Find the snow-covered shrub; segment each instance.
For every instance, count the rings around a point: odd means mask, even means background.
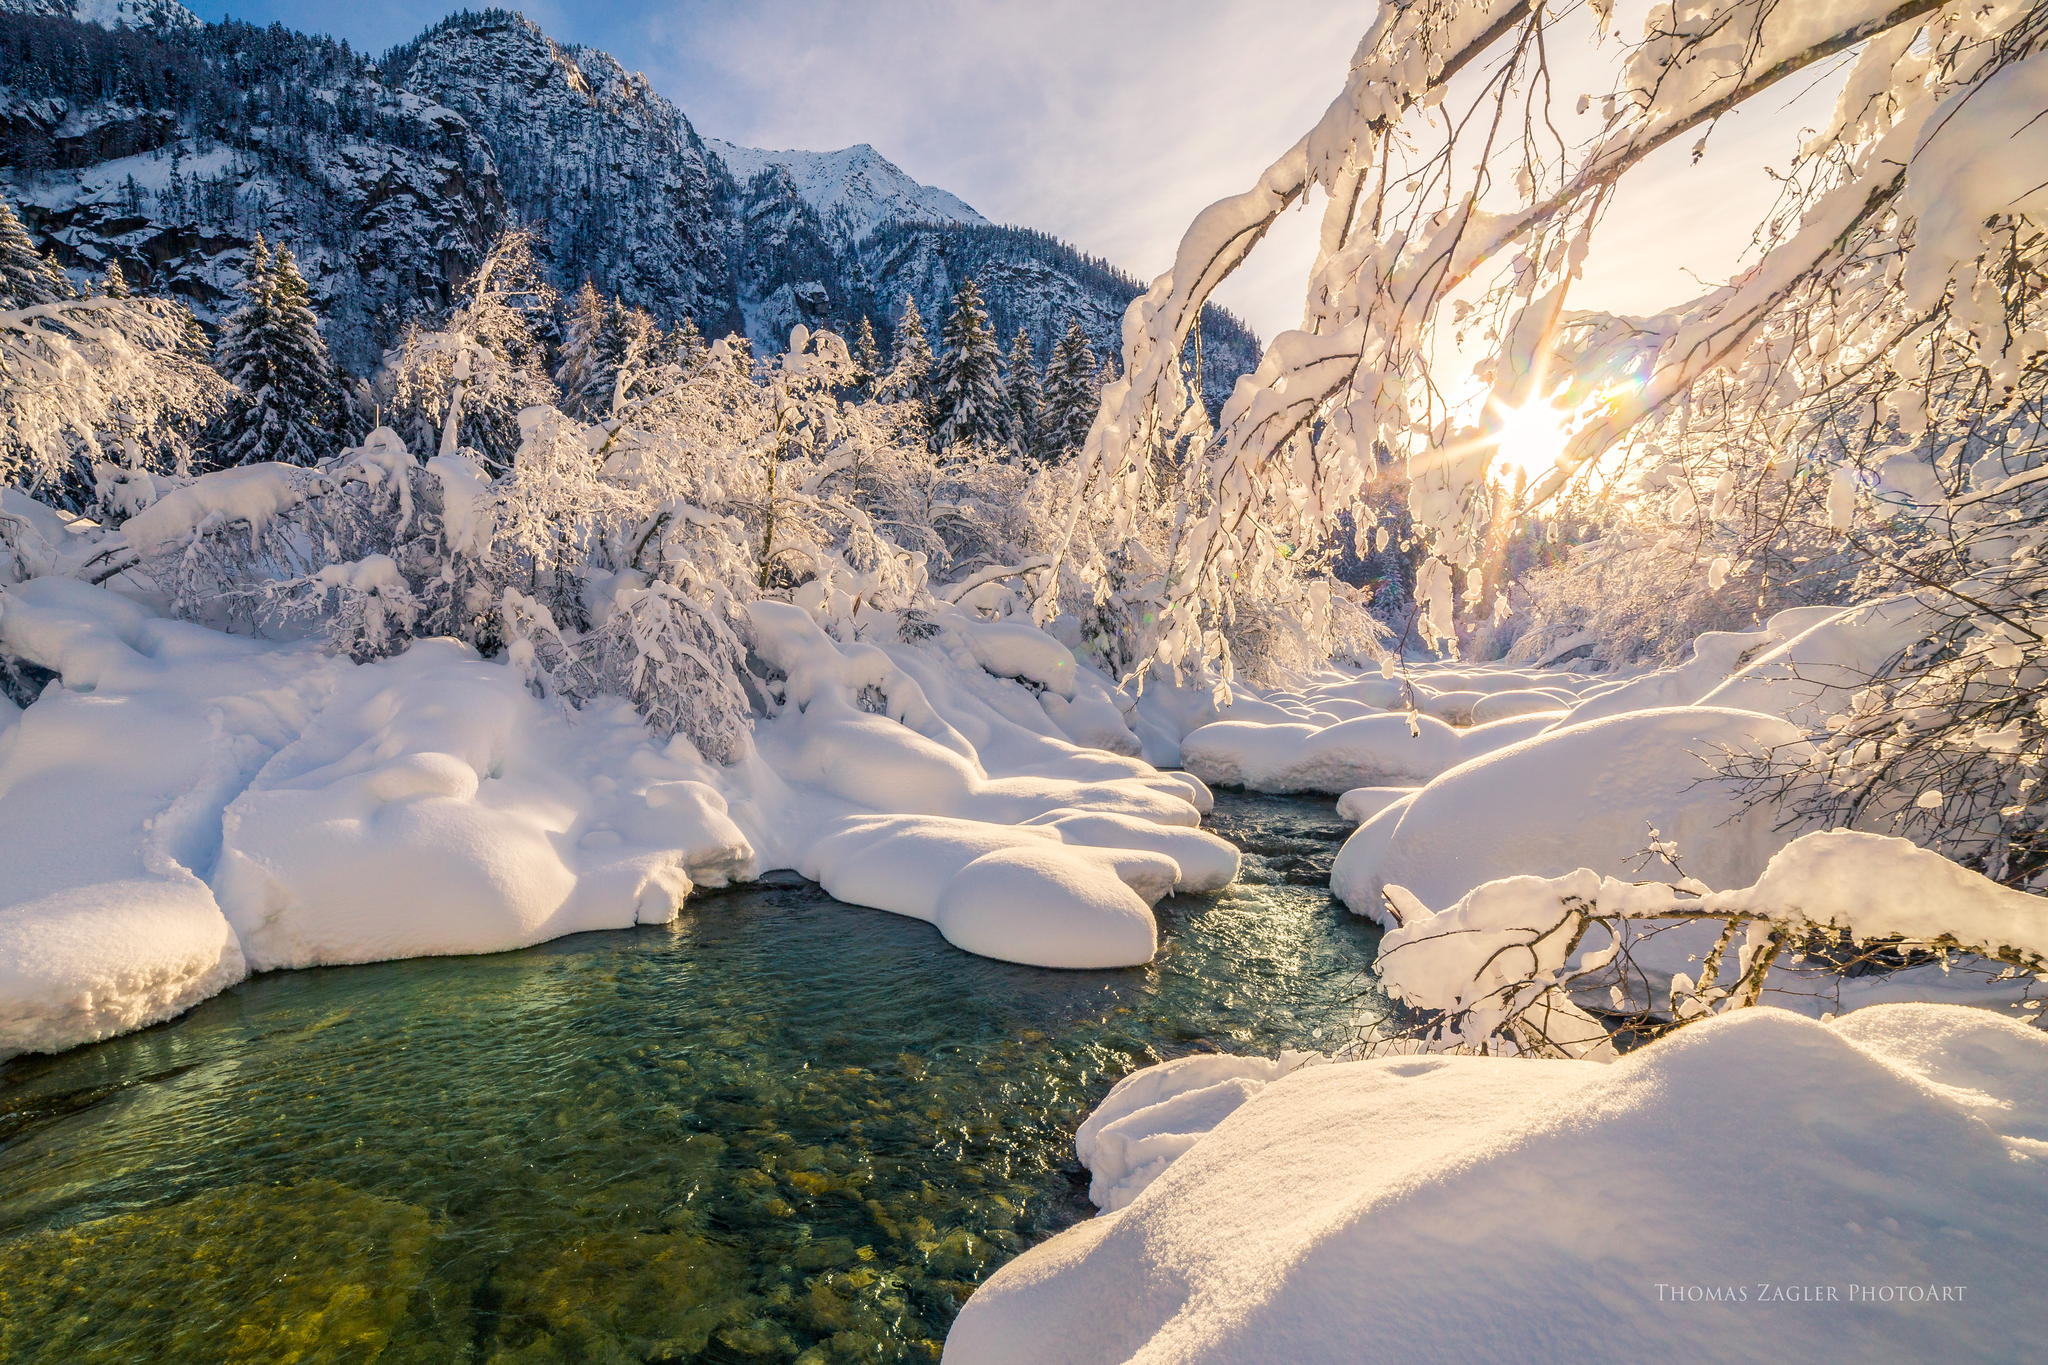
[[[1432,1049],[1575,1057],[1612,1057],[1620,1032],[1649,1037],[1717,1013],[1800,997],[1837,1008],[1845,980],[1938,961],[1944,971],[2006,982],[2031,1005],[2034,982],[2048,981],[2048,900],[2007,888],[1903,839],[1839,830],[1804,834],[1778,851],[1752,886],[1714,893],[1695,881],[1627,882],[1583,868],[1560,877],[1515,876],[1485,883],[1436,913],[1401,886],[1384,888],[1395,926],[1381,942],[1376,970],[1386,991],[1424,1016],[1405,1031]],[[1688,971],[1645,967],[1661,936],[1702,922],[1714,930]]]

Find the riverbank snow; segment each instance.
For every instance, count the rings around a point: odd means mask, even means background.
[[[358,666],[307,644],[249,639],[163,618],[137,602],[72,579],[45,576],[0,591],[0,652],[55,675],[31,703],[0,715],[0,1056],[60,1049],[168,1018],[255,970],[509,949],[574,932],[672,920],[693,888],[789,867],[818,878],[843,899],[925,919],[969,951],[1037,965],[1097,968],[1146,962],[1157,946],[1151,903],[1176,888],[1213,890],[1236,877],[1237,850],[1198,827],[1210,795],[1199,780],[1146,765],[1114,690],[1042,632],[949,612],[925,643],[840,643],[797,607],[762,603],[753,622],[760,656],[784,675],[785,700],[740,764],[714,768],[681,741],[657,742],[622,702],[574,709],[534,696],[516,671],[447,640],[423,640],[395,657]]]
[[[1193,1058],[1140,1072],[1111,1094],[1081,1144],[1108,1212],[1024,1253],[979,1288],[956,1323],[944,1354],[950,1365],[1060,1365],[1120,1361],[1516,1360],[1570,1362],[1613,1358],[2021,1360],[2033,1350],[2041,1328],[2033,1250],[2048,1207],[2048,1036],[1979,1011],[1930,1004],[1868,1007],[1827,1025],[1773,1009],[1751,1009],[1695,1025],[1613,1063],[1421,1055],[1299,1067],[1239,1058]]]

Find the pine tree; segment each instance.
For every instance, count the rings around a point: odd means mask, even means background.
[[[976,283],[971,278],[962,283],[941,336],[943,349],[933,370],[932,385],[936,436],[941,446],[964,442],[1003,443],[1008,437],[1007,411],[1002,381],[1000,352]]]
[[[1043,387],[1043,400],[1039,433],[1042,458],[1057,459],[1078,450],[1085,441],[1099,402],[1096,364],[1089,341],[1079,322],[1074,320],[1056,346],[1048,362]]]
[[[223,467],[269,460],[311,466],[330,451],[341,431],[343,413],[339,383],[310,300],[310,291],[288,248],[272,254],[259,236],[252,247],[242,288],[248,301],[223,323],[215,351],[214,366],[239,392],[212,438],[212,460]]]
[[[933,360],[932,353],[914,297],[906,294],[903,312],[897,323],[890,367],[877,389],[877,396],[890,401],[912,401],[927,398]]]
[[[37,249],[10,203],[0,197],[0,307],[13,309],[57,302],[74,297],[74,291],[64,273]]]
[[[856,330],[851,354],[856,373],[856,384],[860,392],[867,393],[883,375],[883,362],[870,317],[863,315]]]
[[[101,282],[102,291],[106,297],[118,299],[131,297],[132,292],[126,280],[124,272],[118,260],[110,260]]]
[[[666,334],[667,357],[687,374],[694,370],[706,357],[710,347],[692,316],[686,316],[681,324]]]
[[[608,412],[617,369],[608,355],[607,334],[613,323],[613,307],[588,279],[572,298],[563,327],[563,339],[554,376],[563,393],[563,407],[573,415],[589,419]]]
[[[1021,455],[1036,456],[1040,454],[1039,428],[1043,398],[1041,382],[1029,334],[1021,327],[1015,335],[1006,362],[1004,377],[1004,388],[1012,447]]]

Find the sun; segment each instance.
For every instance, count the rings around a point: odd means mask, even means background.
[[[1569,414],[1539,397],[1516,407],[1490,404],[1488,430],[1495,443],[1495,467],[1501,476],[1517,482],[1530,482],[1558,467],[1570,439],[1571,423]]]

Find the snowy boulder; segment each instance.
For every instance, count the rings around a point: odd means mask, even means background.
[[[1714,886],[1748,885],[1763,869],[1770,854],[1797,832],[1774,829],[1781,813],[1764,805],[1747,806],[1738,785],[1718,775],[1728,756],[1771,751],[1795,757],[1805,743],[1799,728],[1773,717],[1725,708],[1689,707],[1637,712],[1548,731],[1457,766],[1365,823],[1339,851],[1332,887],[1354,912],[1380,919],[1382,887],[1398,883],[1431,907],[1449,906],[1481,883],[1519,874],[1557,876],[1583,866],[1611,876],[1670,874],[1662,860],[1641,861],[1655,828],[1662,840],[1675,842],[1685,873]]]
[[[1269,725],[1235,721],[1217,722],[1189,734],[1181,745],[1186,768],[1209,783],[1279,793],[1311,791],[1335,793],[1357,787],[1427,781],[1460,759],[1460,735],[1454,727],[1432,716],[1384,712],[1318,728],[1298,724]]]
[[[1427,1055],[1302,1067],[1259,1087],[1134,1191],[1127,1179],[1111,1187],[1126,1204],[1027,1251],[980,1287],[952,1328],[944,1357],[954,1365],[1067,1365],[1120,1360],[1352,1362],[1365,1342],[1383,1360],[1825,1359],[2010,1360],[2026,1358],[2039,1338],[2037,1229],[2048,1215],[2048,1187],[2035,1168],[2048,1119],[2048,1037],[1982,1012],[1942,1006],[1876,1006],[1827,1025],[1773,1009],[1749,1009],[1694,1025],[1612,1063]],[[1198,1072],[1147,1093],[1153,1107],[1218,1084]],[[1094,1141],[1114,1175],[1128,1155]]]
[[[1166,825],[1109,812],[1065,810],[1031,818],[1024,827],[1045,826],[1055,830],[1066,844],[1098,848],[1147,850],[1171,858],[1178,869],[1174,889],[1196,892],[1216,891],[1236,880],[1242,858],[1237,846],[1201,829]]]
[[[998,959],[1049,967],[1129,966],[1149,961],[1156,948],[1156,925],[1149,906],[1183,879],[1182,865],[1166,851],[1144,847],[1145,835],[1117,817],[1069,811],[1045,823],[1015,826],[942,816],[858,816],[840,821],[809,847],[798,867],[838,899],[931,922],[955,946]],[[1201,875],[1215,875],[1200,862],[1202,832],[1157,827],[1159,836],[1193,836],[1178,845]],[[1071,822],[1071,843],[1060,821]],[[1152,841],[1173,847],[1170,837]]]
[[[1092,1175],[1090,1198],[1103,1212],[1114,1211],[1129,1203],[1162,1170],[1260,1089],[1306,1060],[1306,1054],[1287,1054],[1278,1059],[1203,1053],[1168,1061],[1130,1074],[1118,1082],[1076,1133],[1076,1151]]]
[[[662,834],[658,848],[626,843],[633,820],[614,818],[586,768],[609,726],[624,730],[628,743],[645,739],[639,724],[623,714],[570,717],[528,694],[517,674],[450,641],[422,641],[394,659],[350,670],[334,698],[301,735],[269,761],[225,811],[215,889],[253,967],[261,969],[498,951],[578,931],[671,920],[692,884],[684,865],[688,849],[706,845],[720,865],[730,862],[733,831],[721,815],[708,830],[690,828],[715,813],[703,800],[674,803],[660,820],[636,811]]]
[[[1456,690],[1436,691],[1424,689],[1418,697],[1418,706],[1421,711],[1455,726],[1465,726],[1473,723],[1475,706],[1490,694],[1468,688],[1461,688]]]
[[[57,1050],[163,1020],[242,979],[248,969],[239,943],[204,880],[218,843],[217,809],[299,725],[333,665],[313,651],[266,645],[160,619],[102,589],[69,580],[39,579],[0,594],[0,650],[53,670],[59,679],[0,731],[0,1054]]]
[[[1386,785],[1354,788],[1341,794],[1336,804],[1338,815],[1354,824],[1362,824],[1376,816],[1389,806],[1414,794],[1420,787]]]
[[[1157,925],[1148,904],[1124,880],[1130,873],[1080,858],[1057,846],[1019,845],[978,856],[951,879],[939,899],[933,921],[950,943],[980,955],[1038,966],[1077,969],[1125,967],[1149,962],[1157,949]]]

